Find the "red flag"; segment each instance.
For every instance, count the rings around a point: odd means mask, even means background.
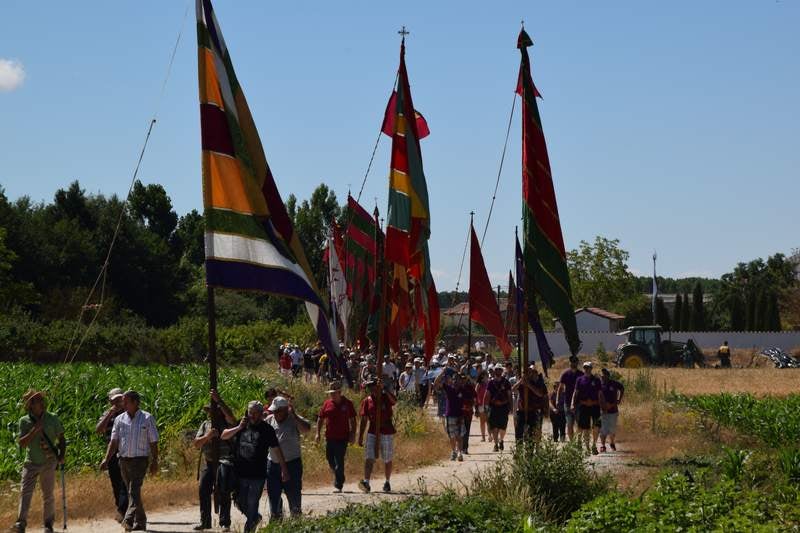
[[[397,92],[393,91],[386,108],[384,120],[382,126],[382,132],[391,138],[394,134],[394,130],[396,117],[396,106]],[[420,140],[431,134],[425,118],[420,112],[415,110],[415,115],[418,135]]]
[[[486,269],[477,237],[471,224],[470,278],[469,296],[470,312],[470,319],[480,324],[497,339],[498,345],[506,358],[510,355],[512,348],[506,336],[504,325]]]

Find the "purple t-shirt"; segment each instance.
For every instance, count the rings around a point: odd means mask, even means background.
[[[490,380],[487,386],[487,402],[490,407],[510,407],[508,404],[508,394],[511,389],[511,383],[505,377],[501,377],[499,380],[495,379]]]
[[[588,400],[599,401],[599,394],[601,383],[600,378],[593,375],[582,375],[575,381],[576,400],[576,404],[583,400]]]
[[[560,383],[564,384],[565,388],[563,394],[564,399],[567,405],[571,402],[575,387],[575,384],[578,378],[584,374],[579,370],[566,369],[562,374],[560,378]]]
[[[624,387],[620,382],[610,379],[601,385],[601,389],[606,405],[606,413],[618,413],[617,400],[618,396],[616,392],[620,391],[624,392]]]
[[[456,387],[445,382],[443,389],[446,398],[445,417],[459,417],[463,416],[463,393],[460,387]]]

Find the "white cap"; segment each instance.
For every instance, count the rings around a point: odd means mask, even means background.
[[[445,348],[441,348],[438,350],[438,354],[441,355],[443,355],[447,353],[447,352]]]
[[[285,397],[281,396],[276,396],[273,400],[269,408],[269,411],[274,412],[279,409],[285,407],[289,407],[289,402]]]
[[[109,401],[113,401],[123,396],[123,390],[120,388],[111,388],[113,389],[109,390],[107,396]]]

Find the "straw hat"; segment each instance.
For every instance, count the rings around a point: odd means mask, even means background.
[[[25,407],[27,409],[32,401],[36,398],[40,398],[40,399],[44,400],[46,394],[42,391],[38,391],[34,389],[30,389],[23,395],[22,400]]]

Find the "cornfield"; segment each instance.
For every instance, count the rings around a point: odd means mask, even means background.
[[[106,398],[107,391],[115,387],[137,390],[142,396],[141,408],[155,415],[161,437],[162,453],[169,458],[170,447],[177,447],[182,441],[185,433],[196,429],[205,417],[202,407],[208,400],[208,371],[206,366],[197,365],[165,366],[160,365],[132,366],[117,365],[113,366],[85,363],[66,365],[40,365],[29,363],[0,363],[0,480],[18,476],[23,453],[16,444],[19,418],[24,414],[21,399],[27,389],[34,388],[46,391],[48,410],[58,416],[63,423],[68,444],[67,468],[73,470],[95,468],[102,459],[105,449],[105,440],[94,432],[97,421],[108,405]],[[248,400],[263,398],[263,381],[242,371],[224,369],[220,375],[219,392],[239,417]]]
[[[675,395],[672,399],[677,402],[713,419],[721,425],[758,438],[771,447],[794,446],[800,441],[800,395],[791,395],[784,397],[767,397],[759,398],[749,394],[724,394],[691,396]]]

